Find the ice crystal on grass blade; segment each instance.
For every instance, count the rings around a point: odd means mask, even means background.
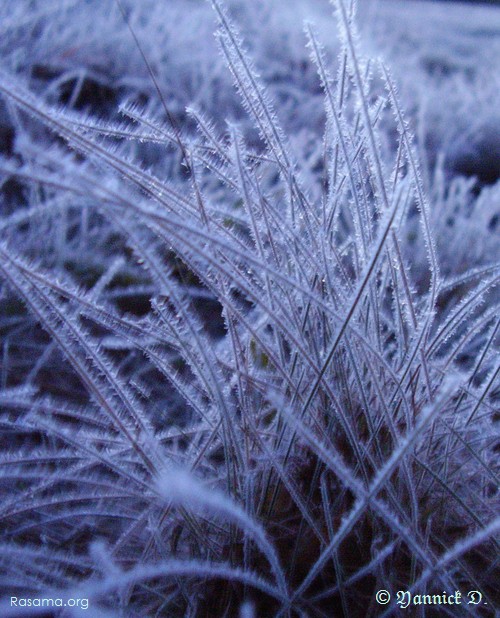
[[[189,616],[377,616],[376,590],[480,590],[485,604],[474,611],[493,616],[498,525],[493,423],[498,399],[498,263],[472,263],[473,269],[440,268],[435,238],[441,233],[421,176],[418,153],[390,71],[383,63],[360,56],[353,2],[333,2],[340,35],[340,52],[333,68],[312,24],[305,25],[310,71],[315,70],[323,95],[322,134],[290,134],[227,7],[214,0],[218,43],[247,115],[228,122],[226,133],[198,100],[184,114],[163,94],[153,59],[141,48],[154,88],[145,99],[130,85],[117,117],[78,110],[75,95],[62,107],[20,68],[0,72],[0,92],[16,140],[0,160],[3,216],[0,221],[1,331],[1,471],[2,589],[8,598],[14,589],[26,596],[89,597],[94,615]],[[122,16],[141,47],[139,6],[121,2]],[[1,616],[23,614],[3,602]],[[40,11],[40,38],[48,33]],[[467,607],[456,607],[453,616],[467,615]],[[451,194],[439,202],[453,209]],[[4,26],[15,40],[15,23]]]

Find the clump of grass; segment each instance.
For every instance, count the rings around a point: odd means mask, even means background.
[[[3,581],[31,596],[53,593],[92,598],[92,607],[155,616],[261,615],[356,616],[381,615],[374,596],[377,589],[425,591],[480,589],[489,611],[494,605],[495,491],[491,437],[498,369],[494,363],[499,324],[491,293],[498,281],[497,264],[474,270],[451,281],[441,276],[416,151],[388,68],[359,57],[353,11],[340,0],[335,5],[342,45],[334,78],[312,25],[305,26],[308,46],[324,92],[325,108],[322,164],[319,168],[292,149],[266,91],[225,8],[216,0],[217,38],[247,112],[260,134],[261,148],[249,150],[239,125],[220,136],[201,111],[188,111],[199,135],[185,136],[167,113],[167,122],[138,105],[124,104],[124,122],[100,121],[48,105],[11,74],[0,74],[0,92],[19,115],[20,157],[0,161],[3,174],[23,181],[39,198],[1,221],[0,272],[11,296],[19,297],[50,337],[24,384],[2,389],[3,431],[17,438],[2,456]],[[45,261],[19,249],[16,238],[35,243],[38,221],[49,221],[55,251],[95,251],[103,238],[114,238],[115,255],[105,255],[97,280],[82,288],[61,265],[69,258]],[[54,356],[68,364],[85,397],[76,403],[43,390],[37,376]],[[155,142],[184,167],[168,181],[130,155],[129,143]],[[382,153],[379,120],[390,113],[399,138],[391,159]],[[150,311],[119,311],[117,288],[130,298],[150,298]],[[223,321],[224,330],[210,331],[199,298],[212,303],[210,319]],[[370,87],[373,71],[385,82],[386,97],[374,99]],[[64,145],[46,142],[41,123],[79,154],[71,156]],[[172,391],[183,399],[182,413],[172,411]],[[415,264],[412,255],[424,251],[427,262]],[[461,299],[446,308],[451,292]],[[62,212],[67,228],[56,226]]]

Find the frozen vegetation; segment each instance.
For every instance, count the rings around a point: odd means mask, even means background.
[[[283,617],[475,616],[497,616],[500,517],[498,496],[500,201],[500,7],[384,0],[320,0],[213,0],[37,0],[2,0],[0,14],[0,616]],[[402,610],[396,592],[405,591],[416,603]],[[40,607],[40,599],[59,599],[65,608]],[[444,594],[463,596],[460,605],[443,603]],[[382,589],[393,595],[387,604],[375,594]],[[70,599],[87,600],[88,606],[70,607]]]

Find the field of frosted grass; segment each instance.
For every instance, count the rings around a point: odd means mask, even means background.
[[[205,2],[201,0],[4,0],[0,9],[0,616],[326,616],[495,616],[498,605],[498,497],[500,197],[500,7],[481,4],[384,0],[300,0]],[[463,595],[461,604],[449,607],[443,593]],[[386,605],[376,593],[382,589],[392,596]]]

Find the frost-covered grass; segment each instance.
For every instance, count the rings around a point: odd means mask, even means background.
[[[214,55],[205,5],[191,0],[162,7],[157,3],[61,2],[10,3],[2,18],[0,87],[6,130],[0,168],[2,183],[0,234],[1,429],[4,448],[0,459],[2,616],[37,612],[10,607],[9,597],[88,598],[92,616],[388,616],[402,611],[393,603],[381,608],[374,599],[378,589],[426,594],[481,590],[484,605],[439,608],[440,615],[494,615],[499,531],[495,425],[498,421],[498,244],[495,239],[500,184],[458,176],[444,150],[425,151],[425,118],[417,96],[411,122],[421,123],[415,143],[391,70],[381,61],[364,57],[354,9],[347,0],[333,2],[337,27],[336,60],[309,22],[302,36],[288,24],[294,10],[247,2],[213,3],[220,57]],[[243,43],[235,23],[247,24],[248,43]]]

